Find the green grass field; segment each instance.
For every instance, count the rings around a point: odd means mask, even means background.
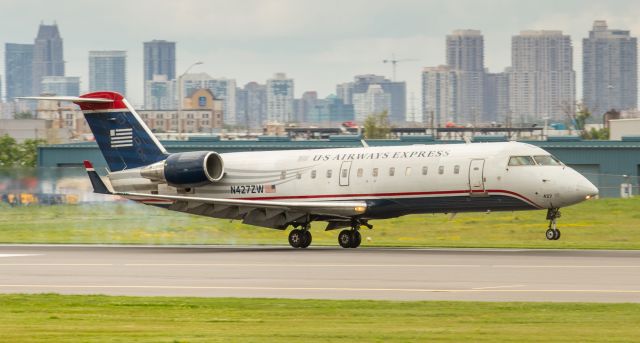
[[[472,342],[637,342],[640,335],[640,305],[634,304],[502,303],[450,302],[327,301],[309,300],[201,298],[74,296],[45,294],[41,295],[0,295],[0,341],[5,342],[290,342],[412,342],[421,341]]]
[[[415,215],[386,220],[372,221],[375,230],[363,229],[363,246],[485,247],[627,249],[640,249],[640,198],[626,199],[604,199],[590,201],[562,210],[563,216],[558,222],[563,235],[560,241],[548,241],[543,237],[547,224],[544,211],[459,214],[452,219],[446,215]],[[9,208],[0,206],[0,243],[76,243],[139,244],[286,244],[287,232],[244,225],[240,222],[188,215],[142,205],[127,203],[114,204],[42,206]],[[337,245],[337,231],[324,232],[324,223],[315,222],[312,227],[315,245]]]

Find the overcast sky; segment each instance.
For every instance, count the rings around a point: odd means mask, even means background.
[[[4,57],[4,43],[33,43],[39,24],[57,22],[63,39],[67,76],[82,76],[81,92],[88,88],[88,50],[127,50],[128,98],[135,104],[143,103],[142,42],[154,39],[177,41],[177,74],[181,74],[194,61],[204,61],[203,65],[194,67],[193,72],[206,72],[215,77],[235,78],[239,87],[250,81],[264,82],[276,72],[285,72],[294,79],[296,96],[307,90],[317,90],[322,98],[334,92],[336,83],[350,81],[355,74],[373,73],[391,76],[391,66],[381,62],[393,54],[397,57],[419,59],[398,65],[398,79],[408,81],[408,93],[415,93],[416,112],[420,112],[420,74],[422,67],[445,64],[445,35],[456,29],[477,29],[483,32],[485,43],[485,66],[492,72],[498,72],[510,65],[510,37],[522,30],[535,29],[561,30],[571,35],[574,47],[574,65],[578,78],[578,98],[581,98],[581,41],[587,34],[596,19],[607,20],[610,28],[629,29],[635,36],[640,30],[640,0],[539,0],[533,1],[479,0],[315,0],[183,0],[170,2],[145,0],[78,1],[66,0],[0,0],[2,51]],[[4,58],[1,73],[4,81]]]

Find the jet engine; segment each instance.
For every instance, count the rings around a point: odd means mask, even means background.
[[[196,187],[216,182],[222,179],[224,172],[224,164],[221,156],[215,152],[200,151],[196,152],[187,152],[170,154],[167,159],[142,168],[140,173],[142,177],[158,182],[165,182],[171,186],[182,187]]]

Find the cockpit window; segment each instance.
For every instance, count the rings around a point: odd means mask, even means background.
[[[549,155],[537,155],[539,156],[534,156],[535,161],[540,165],[545,166],[555,166],[562,165],[562,163],[557,159],[553,156]]]
[[[509,160],[508,166],[520,166],[535,165],[535,163],[532,157],[530,156],[511,156]]]

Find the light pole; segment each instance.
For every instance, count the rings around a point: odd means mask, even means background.
[[[179,138],[181,141],[182,137],[183,127],[182,123],[183,97],[184,99],[183,92],[183,78],[194,66],[204,64],[200,60],[190,65],[185,71],[185,72],[180,75],[178,79],[178,128]]]

